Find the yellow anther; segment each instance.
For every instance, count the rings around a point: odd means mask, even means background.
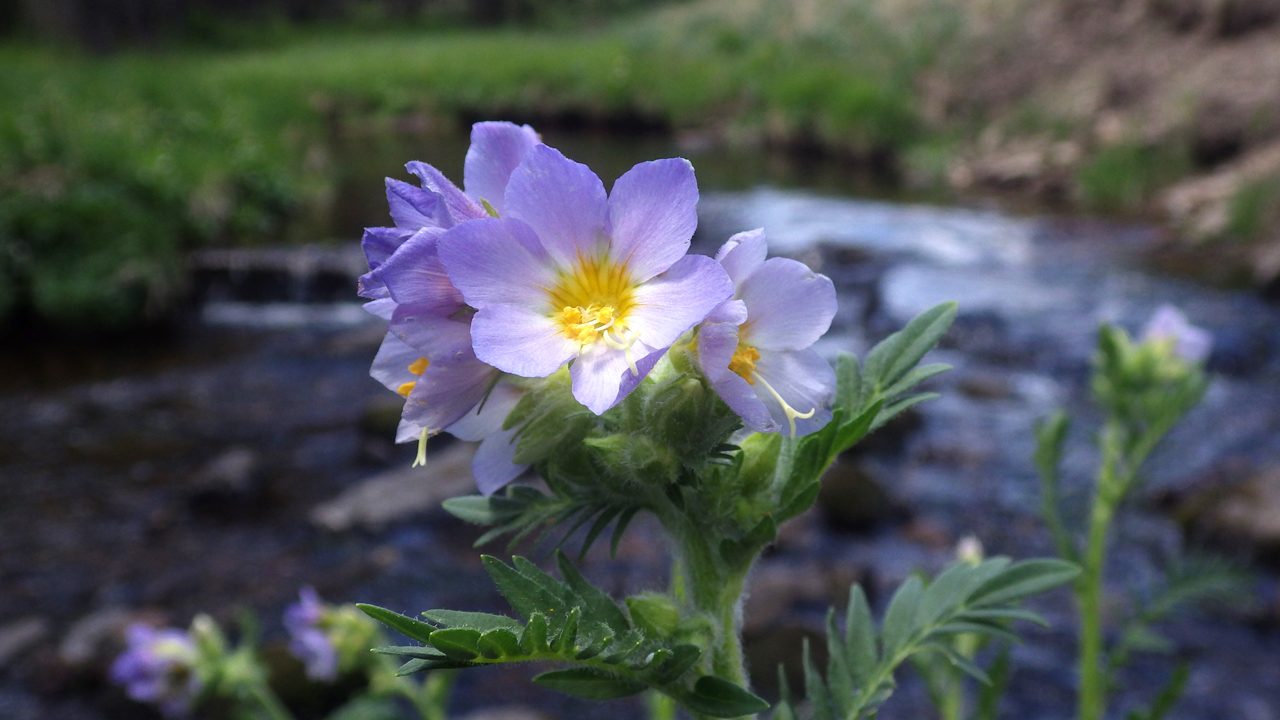
[[[760,358],[760,353],[754,348],[744,344],[740,344],[733,354],[729,364],[729,370],[737,374],[750,384],[755,385],[755,364]]]
[[[412,381],[401,384],[397,390],[399,394],[407,398],[416,386],[416,381]]]
[[[602,332],[614,325],[614,307],[590,305],[586,307],[577,307],[567,306],[563,308],[561,318],[564,325],[563,333],[565,337],[583,345],[591,344],[600,338]]]
[[[420,357],[408,366],[408,369],[411,374],[421,376],[430,365],[430,361],[425,357]]]

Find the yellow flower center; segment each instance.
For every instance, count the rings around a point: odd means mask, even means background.
[[[623,264],[612,262],[607,256],[580,258],[574,268],[559,277],[555,286],[548,289],[549,313],[558,323],[564,336],[584,347],[600,341],[615,349],[624,351],[632,371],[638,373],[630,349],[638,338],[627,326],[627,316],[635,306],[634,287],[628,268]]]
[[[430,361],[425,357],[420,357],[408,366],[408,370],[412,375],[421,376],[430,365]],[[397,390],[399,394],[407,398],[411,393],[416,385],[416,381],[412,381],[401,384]]]
[[[760,359],[760,353],[753,347],[740,343],[733,355],[728,366],[731,371],[737,374],[750,384],[755,385],[754,371],[756,362]]]

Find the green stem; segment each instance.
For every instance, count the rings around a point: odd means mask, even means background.
[[[1102,574],[1105,561],[1107,536],[1114,508],[1102,498],[1096,498],[1092,512],[1087,549],[1082,573],[1076,591],[1081,616],[1079,642],[1079,666],[1080,678],[1078,720],[1101,720],[1106,710],[1106,692],[1104,670],[1101,665],[1103,650],[1102,603]]]
[[[681,513],[663,518],[675,541],[677,552],[672,574],[679,576],[674,584],[696,612],[707,618],[714,628],[710,657],[706,667],[710,674],[749,689],[749,683],[742,654],[740,616],[743,589],[750,562],[741,567],[728,566],[708,543],[704,529]]]
[[[275,694],[265,683],[257,683],[251,686],[251,694],[263,709],[271,720],[294,720],[292,715]]]

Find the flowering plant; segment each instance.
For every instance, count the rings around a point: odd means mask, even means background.
[[[406,398],[398,440],[419,442],[419,462],[425,462],[425,439],[440,430],[481,443],[472,466],[482,494],[446,501],[445,508],[464,520],[493,527],[478,542],[559,530],[564,540],[589,523],[580,551],[584,553],[612,522],[614,550],[634,515],[647,511],[660,521],[672,541],[672,583],[667,592],[635,595],[620,604],[588,582],[565,553],[557,553],[558,581],[524,558],[481,558],[518,617],[431,609],[418,619],[366,604],[361,609],[422,645],[383,647],[378,652],[404,659],[401,674],[532,660],[568,665],[533,678],[545,687],[600,701],[653,689],[698,717],[746,717],[770,707],[750,691],[740,647],[741,604],[749,570],[782,524],[811,507],[821,475],[839,454],[906,409],[935,396],[911,391],[946,365],[918,365],[955,318],[954,303],[932,308],[872,349],[863,363],[844,353],[833,370],[811,347],[828,329],[837,307],[832,281],[791,259],[768,259],[764,230],[736,234],[713,258],[686,254],[696,225],[697,188],[692,166],[680,158],[641,163],[618,179],[610,193],[590,170],[540,142],[532,129],[504,123],[476,124],[460,190],[427,164],[409,163],[422,186],[387,180],[394,227],[369,229],[363,239],[371,270],[360,282],[371,311],[390,322],[371,374]],[[878,633],[862,590],[854,587],[843,634],[831,620],[827,677],[810,666],[808,691],[818,717],[865,717],[893,693],[895,668],[919,652],[943,653],[955,666],[982,678],[983,670],[939,640],[957,632],[1009,636],[1008,622],[1036,617],[1015,605],[1076,576],[1076,565],[1055,559],[1012,563],[997,558],[958,563],[931,583],[913,577],[895,594]],[[531,466],[547,490],[511,482]],[[776,716],[795,717],[791,701],[784,697]]]

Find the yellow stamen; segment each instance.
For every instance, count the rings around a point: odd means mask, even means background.
[[[411,381],[401,384],[397,390],[397,391],[401,396],[408,397],[411,393],[416,385],[416,381]]]
[[[559,323],[564,337],[584,346],[603,340],[616,349],[623,349],[636,341],[618,339],[629,337],[625,322],[628,314],[635,305],[631,277],[626,265],[613,262],[606,256],[580,258],[573,270],[560,275],[554,287],[547,289],[551,306],[551,314]],[[605,333],[612,329],[613,334]]]
[[[729,370],[737,374],[753,386],[755,382],[755,364],[760,358],[760,353],[753,347],[743,344],[739,344],[732,357],[728,366]]]
[[[420,357],[408,366],[408,371],[414,375],[421,376],[430,365],[430,361],[425,357]]]

